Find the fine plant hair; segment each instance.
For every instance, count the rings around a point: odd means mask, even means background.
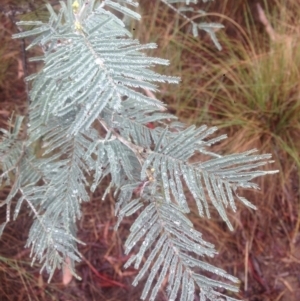
[[[78,278],[74,264],[82,259],[77,244],[85,244],[77,239],[76,221],[81,218],[81,203],[89,201],[89,193],[95,191],[103,179],[110,179],[102,200],[112,190],[116,203],[117,229],[124,218],[133,215],[138,216],[130,228],[130,234],[125,243],[125,254],[133,253],[124,268],[132,265],[139,271],[133,282],[134,286],[145,277],[146,281],[140,298],[154,300],[167,279],[166,292],[169,300],[194,301],[194,293],[198,292],[201,300],[237,300],[220,292],[220,290],[238,292],[237,278],[206,262],[205,257],[213,257],[217,253],[213,245],[205,241],[187,217],[190,210],[190,199],[196,203],[200,217],[209,217],[213,206],[231,230],[234,230],[226,214],[227,207],[236,212],[236,200],[255,209],[249,201],[237,193],[239,188],[259,188],[251,179],[276,172],[260,170],[271,158],[270,154],[258,155],[256,149],[229,155],[221,155],[210,150],[212,145],[226,138],[225,134],[215,137],[216,128],[188,126],[176,120],[175,116],[167,112],[166,105],[158,99],[149,96],[158,89],[157,83],[178,83],[180,78],[158,74],[150,69],[155,65],[169,65],[167,60],[145,55],[144,50],[157,48],[155,43],[141,44],[131,36],[124,23],[126,18],[140,19],[140,15],[133,9],[139,5],[135,0],[68,0],[60,2],[61,9],[57,12],[50,4],[46,5],[50,15],[49,22],[33,21],[18,21],[18,26],[27,26],[27,30],[12,36],[16,38],[33,37],[27,49],[37,46],[43,50],[43,55],[29,60],[43,62],[42,70],[25,78],[29,82],[28,115],[11,118],[11,128],[2,131],[0,149],[1,187],[10,186],[10,192],[0,206],[6,206],[6,220],[0,225],[0,235],[12,216],[15,220],[24,202],[29,209],[33,221],[26,244],[31,250],[32,263],[38,261],[41,265],[41,272],[47,270],[50,281],[56,269],[67,265],[74,276]],[[193,3],[197,1],[160,0],[190,23],[194,36],[202,29],[209,34],[216,46],[220,48],[214,31],[222,25],[214,23],[196,23],[183,14],[193,9],[188,7],[175,8],[176,2]],[[12,211],[13,200],[17,201]]]

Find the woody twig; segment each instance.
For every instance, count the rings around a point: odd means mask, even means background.
[[[270,37],[271,40],[274,41],[278,40],[278,35],[275,31],[267,18],[265,13],[263,9],[259,3],[257,3],[257,7],[259,19],[264,26],[265,26],[266,30],[266,31]]]

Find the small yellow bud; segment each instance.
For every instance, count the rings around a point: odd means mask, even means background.
[[[75,24],[75,30],[81,30],[82,28],[82,27],[79,21],[76,21]]]
[[[155,171],[155,168],[152,167],[150,170],[152,173]]]
[[[79,4],[78,0],[75,0],[72,5],[73,11],[76,12],[77,12],[78,8],[79,8]]]

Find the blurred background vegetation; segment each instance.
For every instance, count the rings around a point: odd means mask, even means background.
[[[149,54],[169,59],[172,64],[167,68],[157,68],[158,72],[183,78],[179,86],[162,85],[158,97],[167,103],[170,111],[189,124],[219,126],[219,134],[227,133],[229,139],[215,146],[215,150],[225,154],[256,148],[262,153],[272,153],[275,162],[267,169],[279,169],[280,173],[256,180],[262,189],[257,192],[248,191],[240,192],[258,207],[257,212],[240,205],[237,213],[228,212],[235,229],[231,233],[216,213],[211,219],[200,219],[193,211],[189,216],[197,229],[203,233],[205,239],[215,244],[220,255],[209,261],[241,279],[240,293],[233,297],[249,301],[300,301],[300,204],[299,200],[300,144],[300,64],[299,35],[300,1],[268,0],[227,0],[210,2],[205,5],[199,2],[195,7],[206,10],[208,14],[203,20],[223,23],[226,28],[216,33],[224,49],[218,52],[206,33],[197,38],[192,37],[189,24],[158,0],[140,0],[140,12],[143,17],[141,23],[131,23],[132,34],[143,43],[156,41],[158,48]],[[52,284],[46,284],[44,275],[40,275],[38,263],[31,267],[29,257],[30,251],[24,248],[31,220],[25,207],[17,221],[8,224],[0,241],[0,301],[11,300],[139,300],[142,284],[133,288],[130,283],[136,273],[134,269],[123,270],[122,266],[127,259],[123,254],[122,246],[127,236],[131,220],[127,219],[117,234],[112,230],[115,223],[113,198],[110,194],[105,202],[101,201],[103,190],[101,186],[91,197],[91,203],[83,205],[83,218],[78,224],[78,238],[88,243],[80,249],[84,259],[78,266],[78,271],[84,280],[80,282],[73,279],[67,286],[63,284],[64,278],[61,271],[57,272]],[[27,64],[26,58],[39,52],[24,53],[24,41],[11,40],[11,35],[19,31],[14,22],[20,19],[48,19],[43,0],[0,0],[0,128],[7,128],[10,113],[25,114],[27,109],[26,87],[23,81],[24,74],[29,75],[37,66]],[[0,208],[0,222],[5,221],[5,208]],[[0,193],[2,201],[9,192],[2,189]],[[162,291],[157,301],[168,300]],[[201,20],[201,15],[189,14],[195,20]],[[54,6],[59,1],[50,1]]]

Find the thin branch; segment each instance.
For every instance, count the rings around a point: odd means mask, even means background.
[[[270,38],[272,41],[276,41],[278,39],[278,35],[275,31],[267,18],[263,9],[259,3],[257,3],[258,16],[261,23],[265,26],[266,30],[266,31],[270,37]]]
[[[122,143],[126,146],[132,151],[133,151],[141,165],[142,167],[145,159],[140,155],[143,153],[144,149],[143,147],[136,145],[131,142],[127,140],[116,132],[116,131],[108,126],[105,121],[99,118],[100,119],[98,119],[100,123],[104,128],[107,132],[109,131]]]

